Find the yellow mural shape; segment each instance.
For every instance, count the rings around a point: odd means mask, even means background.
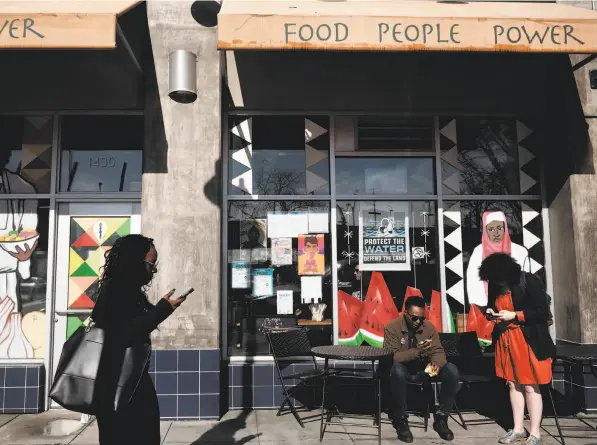
[[[101,267],[105,264],[105,256],[104,258],[105,253],[103,249],[99,249],[99,248],[89,253],[89,257],[86,261],[87,263],[99,276]]]
[[[69,266],[69,276],[73,274],[84,262],[84,261],[71,247],[70,251]]]

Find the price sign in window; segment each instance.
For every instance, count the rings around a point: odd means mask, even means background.
[[[143,132],[143,116],[69,116],[64,118],[62,128],[60,192],[139,192],[141,188]]]

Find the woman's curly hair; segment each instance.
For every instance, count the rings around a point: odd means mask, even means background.
[[[494,253],[483,260],[482,264],[479,268],[479,276],[482,281],[507,283],[511,286],[517,285],[520,281],[521,267],[511,256],[505,253]]]
[[[122,237],[116,240],[112,247],[105,255],[105,264],[101,269],[101,276],[99,280],[98,291],[98,296],[101,292],[102,288],[109,280],[116,279],[122,279],[129,283],[142,289],[147,283],[148,274],[145,262],[146,255],[154,244],[153,239],[140,235],[133,234]]]

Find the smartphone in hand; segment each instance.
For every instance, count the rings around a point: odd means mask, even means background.
[[[170,298],[170,300],[182,299],[186,299],[190,294],[194,292],[194,288],[190,288],[190,289],[186,291],[186,292],[179,296],[173,295]]]

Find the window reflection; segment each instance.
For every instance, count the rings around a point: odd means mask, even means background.
[[[403,158],[381,157],[374,158],[352,157],[338,157],[335,162],[336,166],[336,193],[342,195],[374,195],[407,194],[430,195],[435,193],[434,182],[434,158]]]
[[[67,116],[63,118],[61,137],[61,159],[60,192],[141,192],[143,133],[143,116]]]

